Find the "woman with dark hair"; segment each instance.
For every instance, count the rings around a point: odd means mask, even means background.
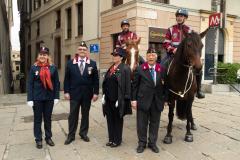
[[[122,63],[122,59],[125,51],[123,49],[119,48],[112,53],[113,59],[113,64],[108,70],[104,77],[103,86],[102,85],[103,91],[103,96],[102,100],[103,106],[103,114],[106,115],[108,131],[109,140],[106,146],[115,147],[120,146],[122,141],[123,123],[123,117],[127,114],[132,114],[131,106],[130,105],[131,91],[130,68],[126,64]]]
[[[33,108],[34,116],[34,134],[37,148],[40,149],[42,148],[42,130],[41,132],[42,116],[44,120],[45,140],[48,145],[53,146],[55,145],[51,138],[52,137],[51,124],[51,119],[53,108],[59,101],[59,80],[57,67],[52,63],[49,54],[49,49],[45,47],[41,47],[36,61],[31,67],[28,77],[27,101],[27,105]]]

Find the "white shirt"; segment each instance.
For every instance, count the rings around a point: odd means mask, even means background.
[[[149,70],[150,72],[151,68],[153,68],[154,74],[154,83],[156,86],[156,73],[155,69],[156,65],[152,66],[149,65]]]
[[[86,59],[86,57],[82,59],[80,58],[78,62],[78,67],[80,67],[81,61],[81,60],[85,60],[83,62],[83,71],[85,69]]]

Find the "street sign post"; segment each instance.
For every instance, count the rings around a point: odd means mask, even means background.
[[[222,17],[221,18],[221,13],[214,13],[209,16],[209,28],[217,29],[216,30],[216,37],[215,42],[214,57],[214,71],[213,80],[213,84],[217,84],[217,70],[218,60],[218,56],[219,40],[219,28],[222,27],[221,19]]]

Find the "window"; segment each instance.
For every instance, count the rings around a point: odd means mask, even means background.
[[[157,2],[162,3],[169,4],[169,0],[152,0],[152,2]]]
[[[31,45],[28,45],[28,49],[27,60],[27,65],[28,71],[30,69],[31,65]]]
[[[38,54],[40,50],[40,48],[41,42],[37,42],[36,45],[36,59]]]
[[[41,0],[34,0],[34,10],[35,10],[41,7]]]
[[[56,21],[56,29],[57,29],[61,28],[61,10],[57,10],[59,11],[56,11],[57,20]]]
[[[112,6],[115,7],[119,5],[123,4],[123,0],[112,0]]]
[[[40,34],[40,21],[39,20],[35,23],[37,23],[37,38]]]
[[[67,17],[66,15],[67,21],[67,39],[70,39],[72,36],[72,28],[71,30],[72,26],[72,17],[71,8],[68,8],[66,11]]]
[[[29,26],[28,29],[28,39],[31,40],[31,26]]]
[[[77,4],[78,16],[78,28],[77,26],[78,32],[78,36],[83,34],[83,3],[82,2]]]
[[[55,38],[54,51],[54,63],[60,70],[61,66],[61,37],[57,37]]]
[[[20,67],[19,69],[19,66],[16,66],[16,71],[19,71]]]

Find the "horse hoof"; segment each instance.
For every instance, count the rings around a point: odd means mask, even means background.
[[[191,134],[186,134],[185,139],[186,142],[193,142],[193,135]]]
[[[171,144],[172,142],[172,136],[165,136],[164,140],[162,141],[166,144]]]

